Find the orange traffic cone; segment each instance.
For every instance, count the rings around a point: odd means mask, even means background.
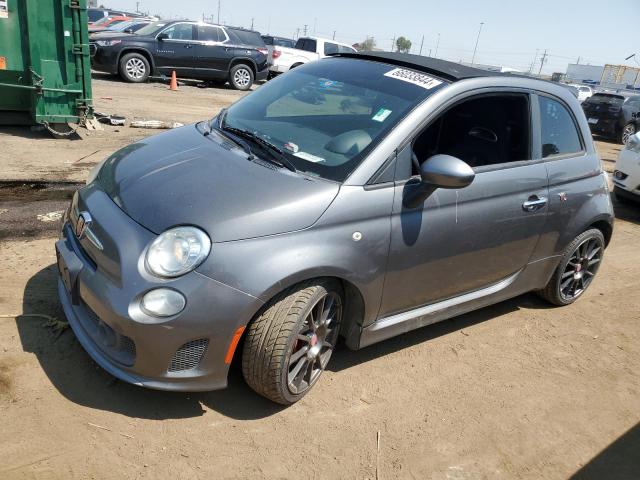
[[[176,72],[172,70],[172,74],[169,89],[172,91],[176,91],[178,90]]]

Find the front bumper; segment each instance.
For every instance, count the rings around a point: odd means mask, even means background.
[[[94,70],[112,74],[118,74],[118,65],[119,49],[111,47],[100,47],[94,42],[90,43],[91,66]]]
[[[262,302],[253,297],[196,272],[171,280],[156,279],[146,272],[140,258],[145,247],[154,236],[127,216],[101,191],[91,185],[81,190],[78,202],[80,211],[89,211],[93,217],[92,232],[103,244],[103,255],[117,260],[115,266],[93,252],[85,239],[78,241],[67,219],[61,239],[56,243],[59,271],[58,294],[68,320],[79,341],[92,358],[109,373],[126,382],[154,389],[185,391],[215,390],[226,387],[228,368],[225,357],[237,329],[247,324]],[[164,319],[150,317],[139,309],[139,300],[147,291],[160,286],[169,287],[181,292],[188,299],[185,309],[178,315]],[[114,239],[108,232],[118,232]]]
[[[616,163],[614,173],[612,176],[612,180],[618,191],[623,190],[633,195],[640,196],[640,154],[632,151],[624,147],[620,152]]]

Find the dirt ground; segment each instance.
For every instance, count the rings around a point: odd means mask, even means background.
[[[234,368],[227,391],[184,394],[146,390],[117,381],[94,364],[69,331],[56,329],[64,316],[57,302],[54,241],[57,224],[35,218],[62,209],[68,200],[64,186],[36,182],[83,181],[90,167],[116,149],[156,131],[107,126],[103,132],[81,132],[82,140],[50,140],[45,134],[17,128],[0,128],[0,180],[28,180],[26,187],[19,183],[0,185],[0,479],[256,478],[445,479],[640,479],[640,278],[636,275],[640,258],[640,206],[615,204],[617,220],[613,237],[598,277],[585,296],[572,306],[552,309],[531,293],[355,352],[339,348],[315,390],[293,407],[281,408],[252,393]],[[184,123],[210,117],[239,95],[231,90],[184,87],[178,92],[168,92],[163,84],[129,85],[101,77],[94,83],[97,111]],[[611,171],[620,146],[597,142],[606,170]]]

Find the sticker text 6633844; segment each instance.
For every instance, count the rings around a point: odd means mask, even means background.
[[[417,85],[427,89],[432,89],[442,84],[442,81],[434,78],[426,74],[413,71],[408,69],[396,68],[384,74],[385,76]]]

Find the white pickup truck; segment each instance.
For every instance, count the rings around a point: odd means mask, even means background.
[[[337,53],[351,53],[356,51],[353,47],[331,40],[315,37],[300,37],[297,42],[294,48],[275,46],[271,54],[271,61],[270,72],[272,75],[282,73],[305,63],[323,58],[329,55]]]

